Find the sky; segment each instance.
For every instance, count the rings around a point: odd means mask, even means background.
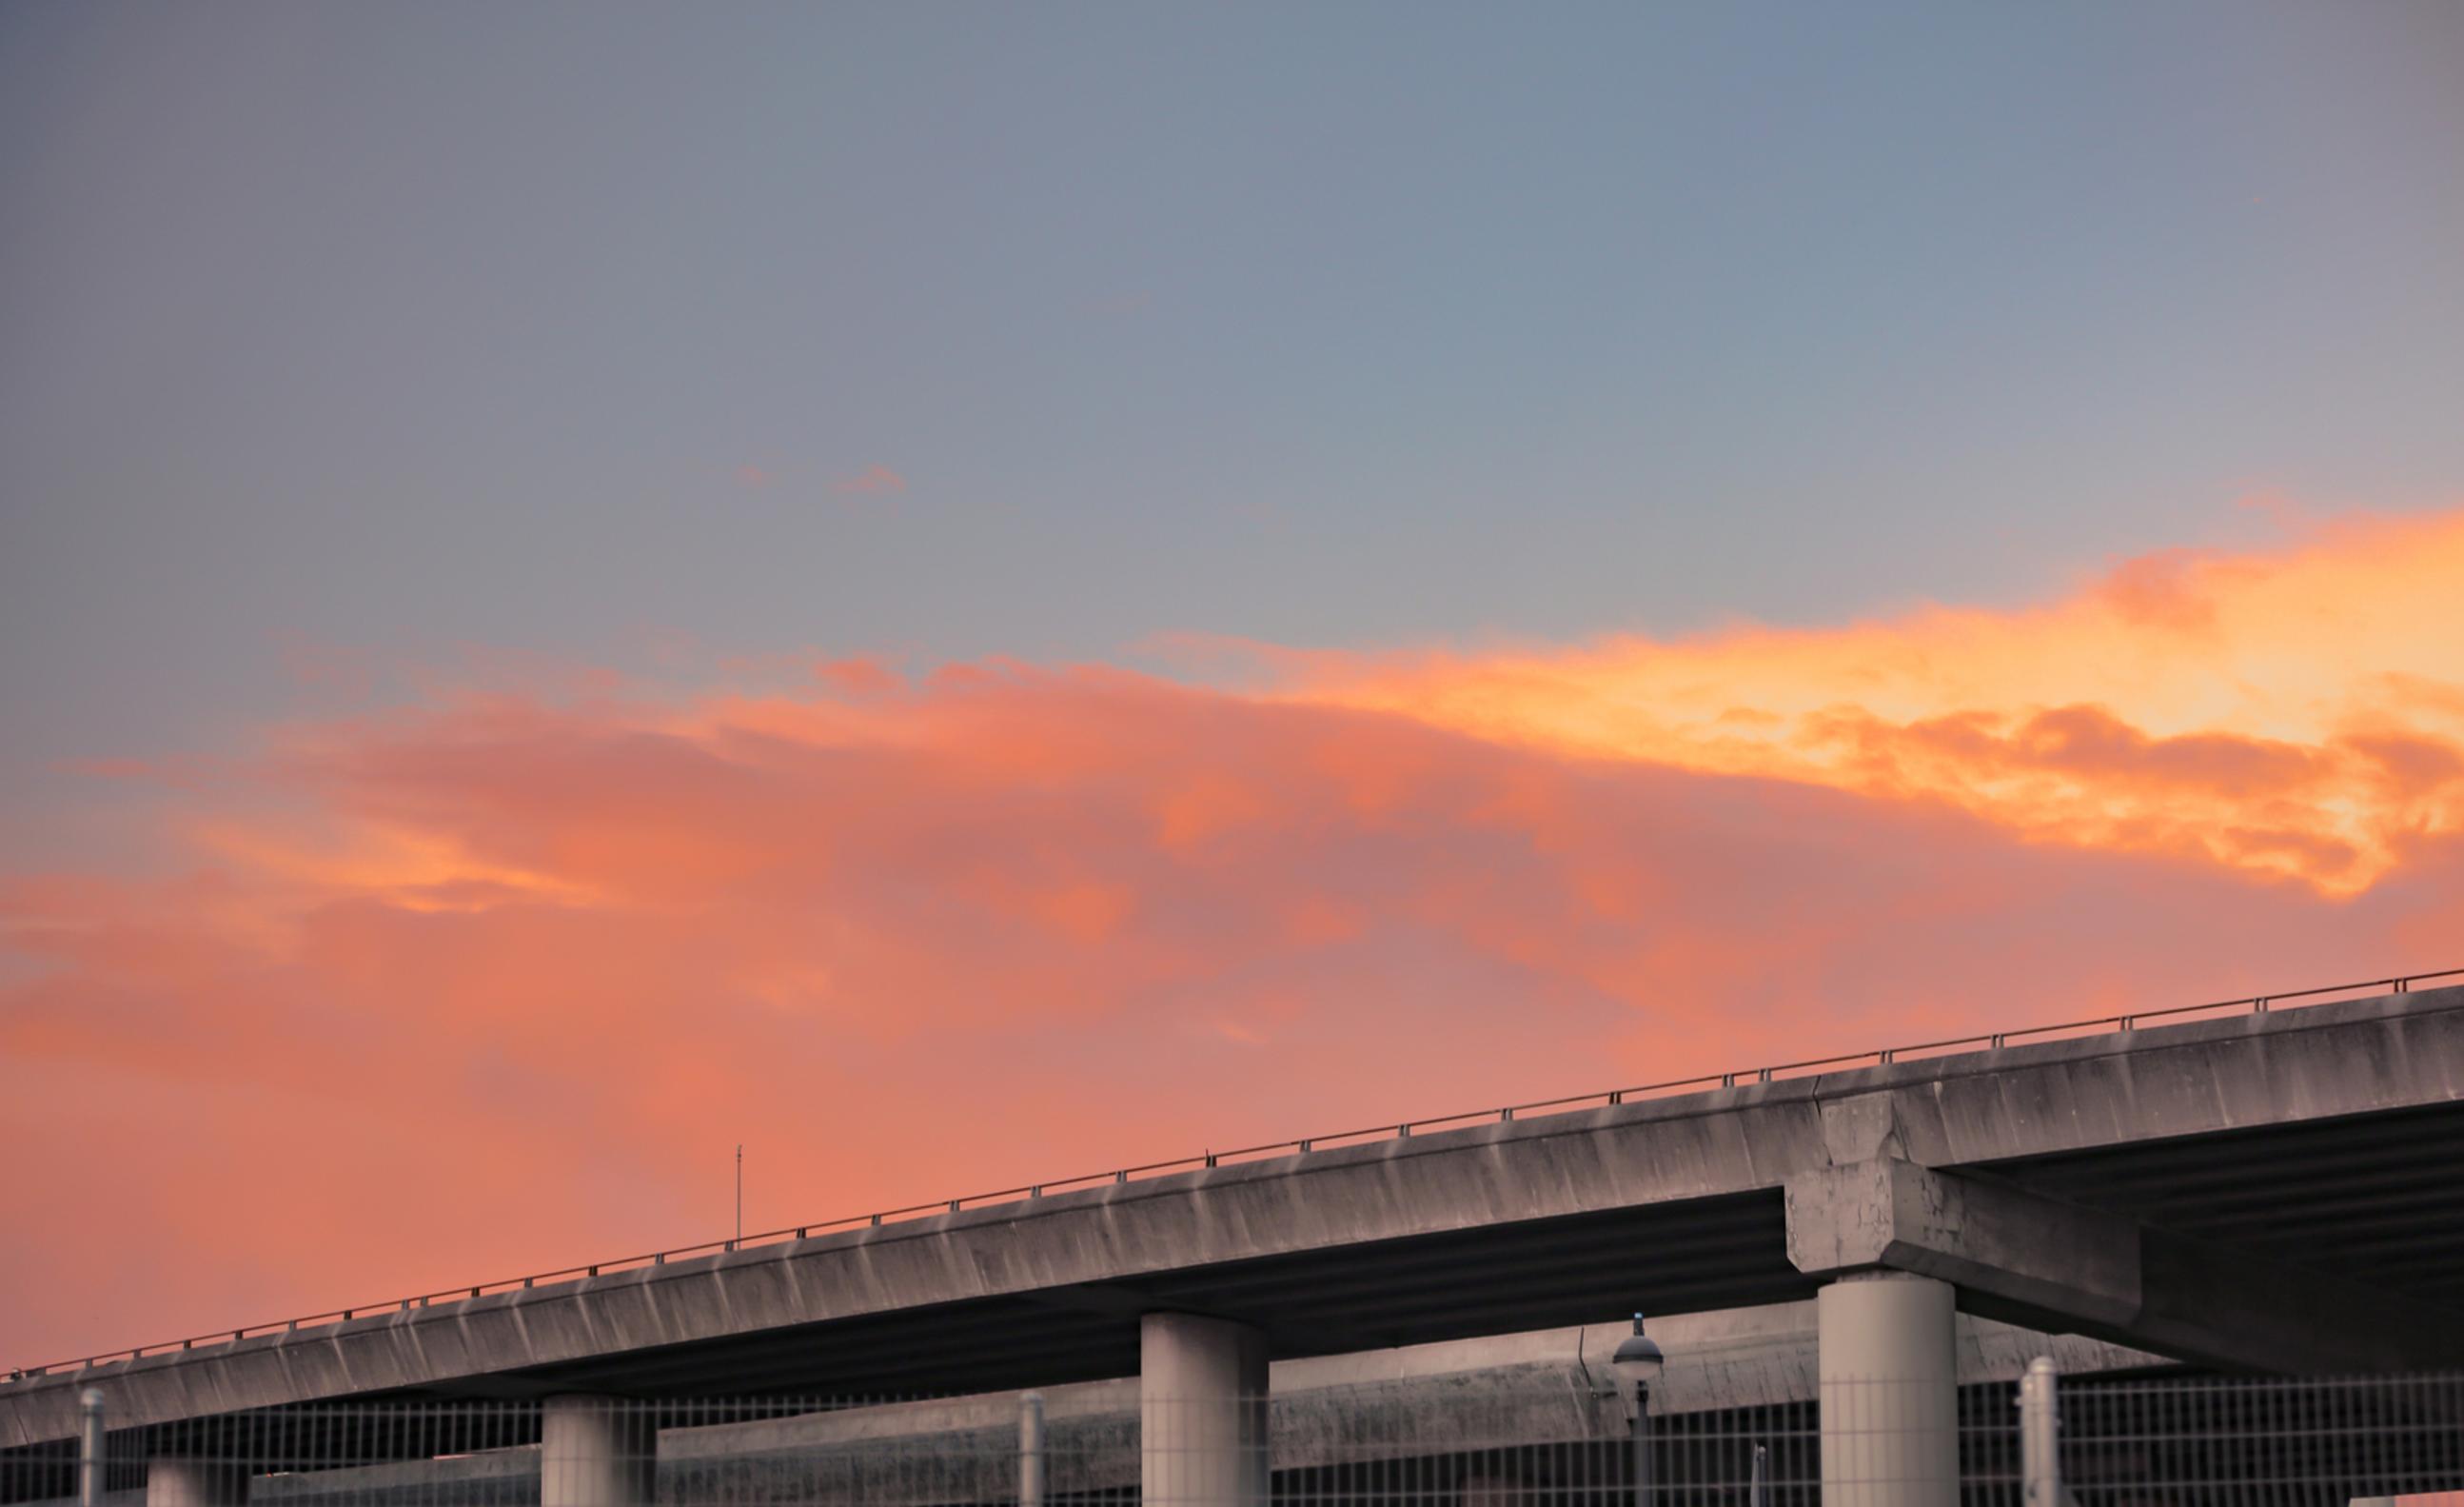
[[[27,1363],[724,1234],[742,1141],[747,1226],[764,1228],[1233,1144],[1968,1031],[2464,964],[2464,20],[2453,5],[1896,6],[152,7],[31,0],[0,10],[0,1365]]]

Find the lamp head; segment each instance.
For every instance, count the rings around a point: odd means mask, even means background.
[[[1659,1344],[1645,1334],[1643,1315],[1637,1313],[1634,1318],[1634,1333],[1620,1343],[1611,1359],[1611,1366],[1621,1378],[1631,1381],[1645,1381],[1658,1373],[1664,1363],[1664,1355]]]

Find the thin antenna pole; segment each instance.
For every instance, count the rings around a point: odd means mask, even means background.
[[[739,1142],[736,1148],[736,1208],[734,1243],[740,1247],[742,1220],[742,1170],[743,1147]]]

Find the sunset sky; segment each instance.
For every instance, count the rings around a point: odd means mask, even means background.
[[[2091,6],[122,7],[34,0],[0,8],[0,1368],[725,1234],[738,1141],[755,1229],[1183,1153],[1903,1040],[2464,964],[2464,19],[2454,4]]]

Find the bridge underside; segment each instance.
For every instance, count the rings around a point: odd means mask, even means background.
[[[1977,1167],[2056,1199],[2121,1213],[2290,1265],[2366,1282],[2432,1305],[2464,1311],[2464,1195],[2458,1192],[2459,1169],[2464,1169],[2464,1103],[2453,1102],[2378,1114],[1985,1163]]]
[[[650,1397],[927,1395],[1135,1375],[1139,1314],[1157,1309],[1210,1314],[1263,1326],[1277,1356],[1334,1354],[1610,1319],[1636,1310],[1683,1314],[1810,1297],[1820,1282],[1789,1262],[1781,1191],[1771,1190],[1192,1269],[1140,1281],[1094,1284],[771,1331],[753,1337],[642,1350],[473,1382],[374,1395],[511,1397],[578,1389]],[[2449,1307],[2464,1308],[2464,1205],[2453,1181],[2464,1162],[2464,1103],[2232,1135],[2229,1156],[2207,1136],[1982,1166],[2024,1188]]]
[[[629,1352],[417,1395],[519,1396],[580,1389],[649,1397],[942,1395],[1137,1374],[1139,1315],[1155,1309],[1214,1315],[1262,1327],[1276,1356],[1326,1355],[1613,1319],[1637,1310],[1675,1315],[1809,1298],[1823,1279],[1791,1264],[1782,1191],[1771,1189],[1190,1269],[1136,1281],[1099,1283],[767,1332],[757,1337]],[[2464,1166],[2464,1102],[1987,1164],[1972,1170],[2029,1192],[2145,1223],[2262,1262],[2369,1288],[2435,1310],[2464,1312],[2464,1198],[2455,1194],[2455,1167]],[[2021,1312],[1989,1298],[1966,1306],[2059,1327],[2060,1313]]]
[[[1237,1319],[1264,1329],[1277,1357],[1344,1353],[1616,1319],[1643,1303],[1664,1314],[1745,1307],[1811,1296],[1818,1284],[1788,1262],[1781,1194],[1775,1190],[1509,1226],[1484,1227],[1406,1240],[1196,1268],[1135,1281],[1085,1284],[1007,1297],[773,1332],[756,1341],[677,1346],[557,1367],[519,1381],[540,1390],[583,1388],[644,1396],[944,1394],[1136,1375],[1141,1314],[1161,1310]]]

